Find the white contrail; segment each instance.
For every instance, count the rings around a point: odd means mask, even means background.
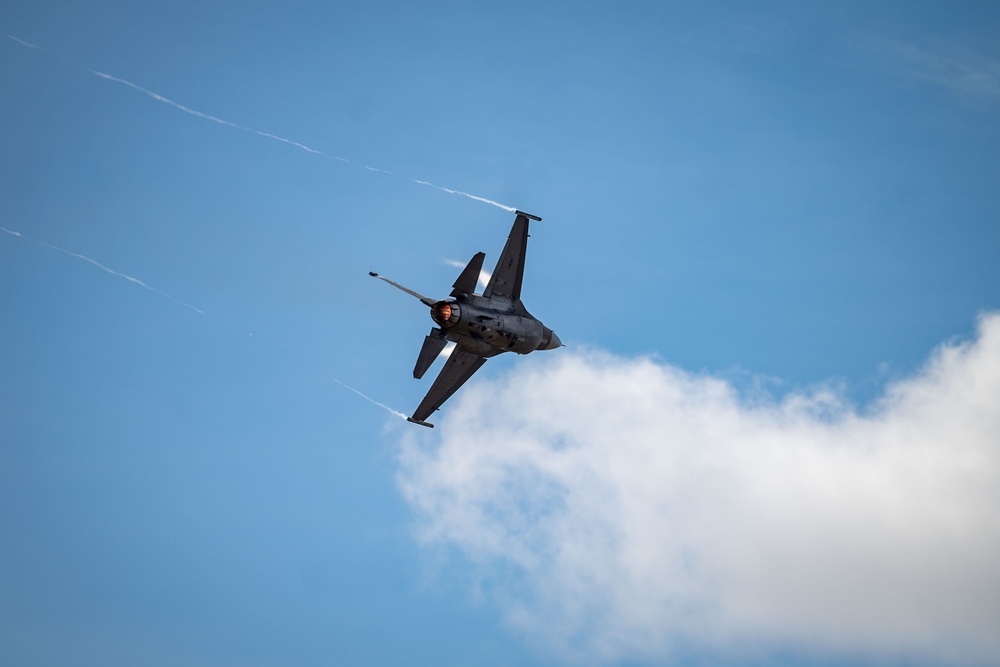
[[[143,93],[157,101],[167,104],[187,113],[213,122],[288,144],[314,154],[323,156],[347,163],[352,162],[345,158],[323,152],[296,141],[246,126],[199,111],[186,106],[132,82],[103,72],[88,69],[87,71],[104,79],[119,83]],[[516,209],[489,199],[461,191],[437,185],[424,180],[408,179],[415,183],[437,189],[441,191],[489,204],[514,213]],[[367,165],[362,165],[366,170],[391,175],[395,175],[391,171]]]
[[[481,197],[464,192],[437,185],[426,181],[414,179],[410,179],[415,183],[427,186],[452,194],[463,196],[471,199],[489,204],[510,212],[516,212],[516,208],[505,205],[492,200]]]
[[[40,240],[30,239],[23,234],[0,226],[0,231],[32,242],[37,244],[89,263],[107,273],[119,277],[136,284],[150,291],[160,295],[172,301],[177,304],[191,309],[200,314],[204,314],[204,311],[195,306],[179,300],[168,294],[149,285],[137,278],[114,270],[89,257],[79,254]]]
[[[12,40],[21,44],[29,48],[40,50],[42,50],[41,47],[6,33],[3,34]]]
[[[336,378],[331,378],[336,382],[342,386],[360,396],[370,402],[403,419],[407,419],[407,415],[392,408],[366,395],[360,391],[342,382]]]
[[[237,129],[254,133],[260,136],[283,142],[311,153],[328,157],[345,162],[350,162],[347,159],[325,153],[298,142],[276,135],[245,126],[195,110],[127,80],[102,72],[88,69],[89,72],[104,79],[112,81],[127,86],[145,94],[156,100],[172,106],[191,115]]]
[[[101,78],[129,87],[154,99],[191,115],[239,130],[250,132],[262,137],[285,143],[310,153],[326,157],[346,163],[352,163],[348,159],[327,153],[293,140],[224,119],[193,109],[130,81],[99,71],[75,65],[73,65]],[[437,185],[423,180],[401,177],[418,184],[428,186],[450,194],[461,196],[497,207],[515,213],[516,209],[486,198],[461,191]],[[26,47],[52,54],[68,63],[73,64],[52,51],[3,32],[8,38]],[[366,170],[395,176],[393,172],[372,166],[362,165]]]

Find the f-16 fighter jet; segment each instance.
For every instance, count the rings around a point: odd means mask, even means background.
[[[490,357],[506,352],[525,354],[538,350],[550,350],[563,346],[557,335],[527,311],[520,299],[528,233],[529,219],[540,221],[539,217],[516,210],[516,217],[506,244],[483,294],[474,293],[486,253],[480,252],[473,257],[455,282],[449,299],[439,300],[428,298],[373,272],[369,274],[402,290],[429,306],[431,319],[438,325],[425,338],[413,371],[414,378],[420,379],[449,341],[457,344],[427,394],[408,421],[428,427],[434,427],[425,420],[462,386]]]

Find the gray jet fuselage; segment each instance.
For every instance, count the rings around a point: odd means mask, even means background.
[[[534,350],[547,350],[561,347],[562,343],[552,330],[528,313],[519,302],[515,304],[508,299],[493,298],[473,294],[438,302],[431,307],[431,319],[442,328],[443,337],[476,350],[483,356],[493,356],[508,351],[526,355]]]

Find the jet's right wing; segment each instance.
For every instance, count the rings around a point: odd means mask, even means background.
[[[430,427],[434,426],[424,421],[464,384],[486,361],[486,357],[462,345],[458,345],[454,349],[428,392],[418,407],[408,421]]]

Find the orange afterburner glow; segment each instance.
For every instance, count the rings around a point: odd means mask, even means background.
[[[446,302],[437,302],[431,309],[431,316],[433,320],[439,324],[447,326],[453,325],[459,318],[460,310],[457,304]]]

